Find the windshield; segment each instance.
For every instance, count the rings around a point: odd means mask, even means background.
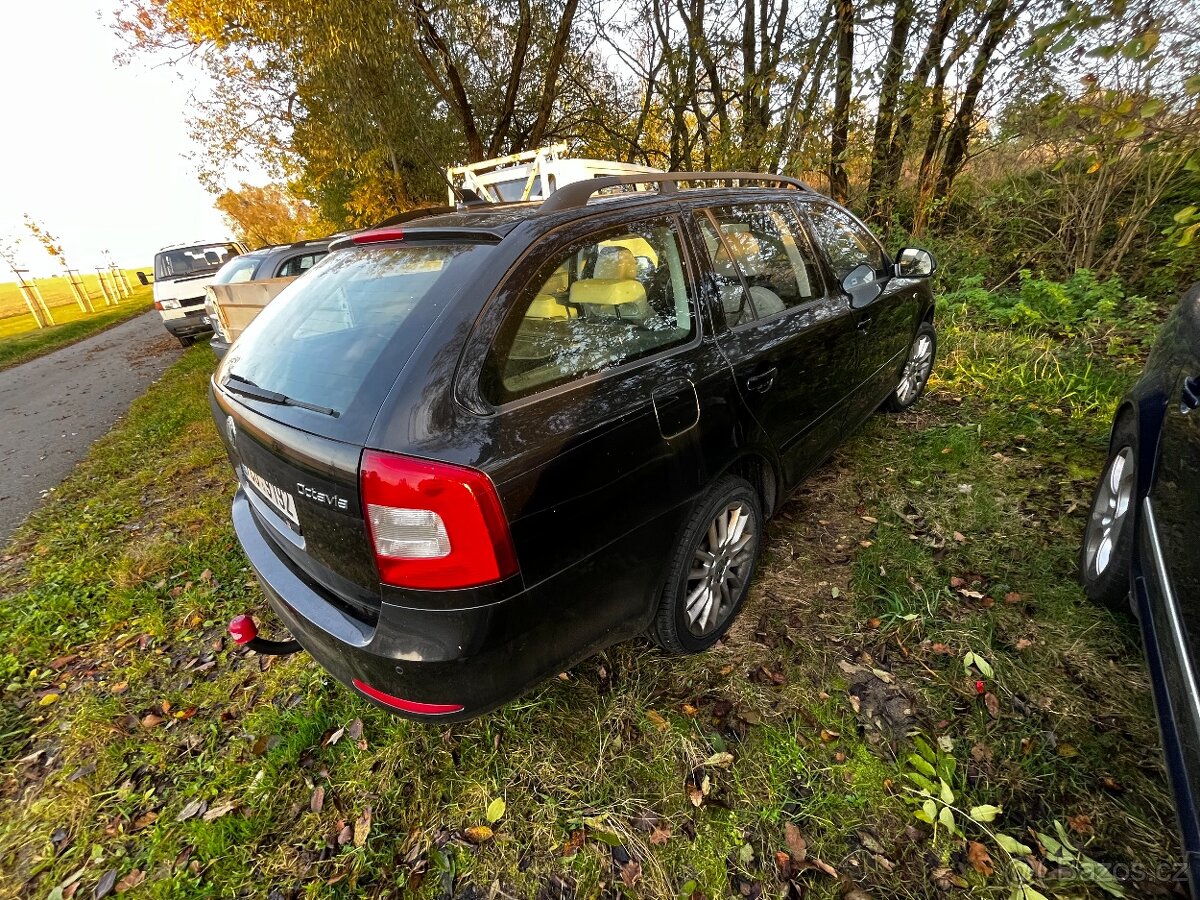
[[[218,377],[223,383],[231,377],[266,391],[341,415],[365,384],[383,380],[389,388],[407,358],[407,353],[391,352],[384,361],[386,370],[371,376],[384,351],[410,320],[421,319],[425,324],[407,330],[414,346],[432,317],[415,315],[447,302],[462,285],[461,271],[470,270],[490,248],[482,244],[406,244],[402,245],[353,247],[331,254],[304,277],[287,286],[246,329],[227,354]]]
[[[241,250],[236,243],[209,244],[161,251],[155,256],[155,279],[161,281],[182,278],[215,272],[230,259],[240,254]]]
[[[225,264],[218,272],[213,280],[213,284],[229,284],[250,281],[255,271],[262,259],[262,255],[249,254],[236,257]]]

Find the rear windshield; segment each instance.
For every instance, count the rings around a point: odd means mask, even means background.
[[[367,382],[386,392],[438,309],[458,291],[465,270],[472,270],[490,248],[486,244],[415,244],[355,247],[331,253],[305,277],[290,284],[253,320],[228,353],[219,375],[222,382],[232,376],[261,388],[342,415]],[[381,362],[381,356],[399,335],[410,338],[403,353],[396,347]],[[387,371],[374,371],[386,362]]]
[[[221,266],[241,252],[236,243],[220,243],[167,250],[155,255],[155,279],[161,281],[216,272]]]

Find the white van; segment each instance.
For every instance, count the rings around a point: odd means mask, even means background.
[[[456,191],[471,191],[482,200],[491,203],[517,202],[543,199],[565,184],[613,175],[654,174],[664,171],[641,165],[604,160],[566,158],[567,144],[559,144],[449,169],[446,174],[450,184],[448,193],[449,205],[454,206],[458,198]],[[654,185],[639,185],[636,190],[652,189]]]
[[[153,293],[155,307],[159,312],[168,331],[176,337],[183,346],[190,346],[198,336],[212,331],[204,316],[205,289],[225,262],[248,251],[246,245],[235,241],[214,242],[171,245],[163,248],[155,255]]]

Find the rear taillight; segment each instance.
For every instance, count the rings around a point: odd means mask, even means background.
[[[517,563],[507,522],[495,488],[486,474],[474,469],[369,450],[363,454],[360,470],[361,499],[381,581],[391,586],[424,589],[453,589],[479,586],[501,580],[517,572]]]

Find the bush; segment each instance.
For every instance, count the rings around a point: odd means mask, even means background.
[[[944,296],[943,304],[978,319],[1007,327],[1066,337],[1087,333],[1096,335],[1116,331],[1139,343],[1149,340],[1162,312],[1156,304],[1145,297],[1128,293],[1119,278],[1098,279],[1093,272],[1081,268],[1063,282],[1036,276],[1027,270],[1021,270],[1017,290],[989,291],[983,287],[983,276],[964,277],[957,288]]]

